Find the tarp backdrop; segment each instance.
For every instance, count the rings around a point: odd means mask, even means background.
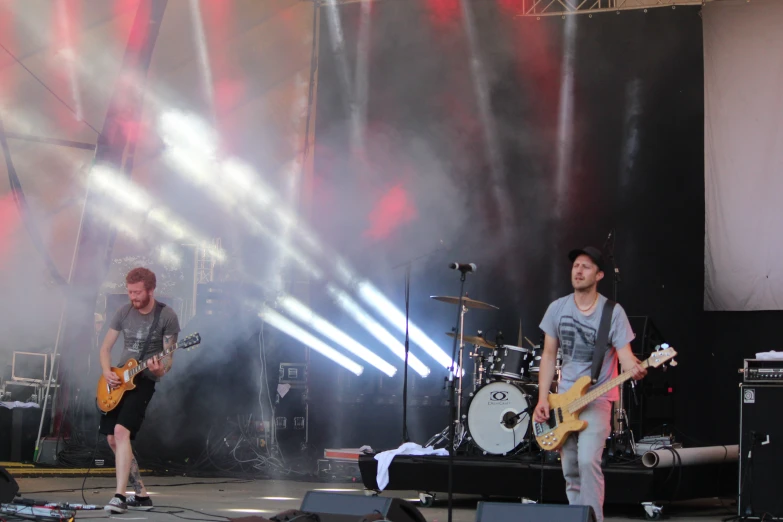
[[[704,310],[723,311],[783,310],[783,236],[780,232],[783,216],[780,196],[783,191],[783,31],[783,2],[776,0],[757,0],[750,5],[743,0],[710,3],[703,9],[705,94],[705,188],[706,212]]]

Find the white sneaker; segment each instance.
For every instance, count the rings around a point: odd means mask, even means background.
[[[108,512],[118,514],[122,514],[127,512],[127,504],[119,498],[115,496],[111,498],[110,502],[104,506],[104,510]]]

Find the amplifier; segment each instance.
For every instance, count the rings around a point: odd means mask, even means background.
[[[740,388],[740,446],[738,518],[745,520],[775,520],[783,518],[783,497],[780,493],[780,471],[783,467],[783,451],[780,446],[783,439],[783,418],[779,415],[780,407],[783,402],[783,384],[742,384]]]
[[[745,359],[743,368],[738,371],[743,375],[743,381],[747,383],[751,382],[755,383],[764,382],[783,383],[783,360]]]

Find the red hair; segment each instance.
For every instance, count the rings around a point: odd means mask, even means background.
[[[139,267],[131,270],[126,276],[126,284],[133,284],[143,282],[145,290],[148,292],[156,288],[156,276],[150,269]]]

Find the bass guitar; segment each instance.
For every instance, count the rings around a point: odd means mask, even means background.
[[[135,389],[134,379],[141,372],[147,368],[147,361],[139,363],[136,359],[130,359],[121,367],[112,367],[111,370],[119,379],[121,383],[117,388],[112,389],[102,374],[99,379],[97,387],[96,398],[97,406],[102,412],[106,413],[114,409],[120,402],[126,391]],[[200,334],[194,333],[184,338],[174,345],[157,355],[160,358],[167,356],[178,349],[189,349],[201,343]]]
[[[579,420],[579,414],[586,406],[612,389],[631,378],[632,374],[629,370],[587,392],[592,382],[590,376],[584,376],[578,379],[568,391],[562,394],[550,394],[548,398],[550,409],[549,419],[543,423],[532,422],[537,443],[541,449],[549,451],[559,450],[565,442],[570,434],[584,430],[589,423]],[[676,362],[672,360],[676,355],[676,351],[665,344],[656,348],[649,358],[641,363],[642,368],[656,368],[671,360],[670,366],[676,366]]]

